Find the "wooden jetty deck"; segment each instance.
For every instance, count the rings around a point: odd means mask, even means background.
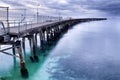
[[[29,74],[26,66],[25,63],[24,56],[23,58],[22,50],[25,50],[25,39],[27,38],[29,41],[30,47],[31,49],[33,54],[31,54],[30,59],[33,62],[38,62],[39,60],[38,55],[36,51],[37,47],[37,36],[39,36],[40,40],[41,51],[42,50],[44,49],[44,45],[51,43],[49,42],[54,42],[58,37],[59,39],[59,36],[65,32],[71,27],[77,24],[82,22],[95,21],[102,20],[106,20],[106,18],[85,18],[83,19],[72,19],[56,21],[52,22],[48,22],[35,24],[36,23],[32,24],[26,24],[18,26],[11,27],[7,28],[9,29],[7,33],[4,35],[0,35],[1,39],[0,37],[0,44],[9,44],[9,42],[12,46],[12,47],[2,50],[0,50],[0,52],[11,55],[15,57],[19,57],[17,56],[16,55],[15,48],[16,48],[19,55],[20,61],[21,76],[24,78],[28,78],[29,76]],[[4,51],[9,49],[12,49],[13,53],[14,54],[10,54],[8,53]],[[10,38],[5,38],[8,37]],[[4,40],[7,39],[9,40]]]
[[[44,28],[45,29],[55,26],[57,27],[58,25],[65,24],[70,24],[76,22],[84,22],[91,21],[102,20],[105,18],[86,18],[84,19],[72,19],[68,20],[54,21],[50,22],[38,23],[39,24],[35,23],[31,24],[26,24],[19,26],[10,27],[9,31],[10,29],[9,34],[12,35],[16,35],[17,36],[18,35],[22,37],[23,36],[28,33],[35,32],[37,32]]]

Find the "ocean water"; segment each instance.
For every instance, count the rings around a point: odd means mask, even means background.
[[[119,20],[107,20],[103,21],[98,21],[82,23],[79,24],[74,26],[70,29],[54,44],[48,47],[45,51],[46,52],[41,52],[39,49],[39,40],[38,43],[38,52],[40,61],[37,63],[32,63],[29,59],[30,54],[31,56],[31,52],[29,47],[28,40],[26,40],[26,52],[24,55],[26,62],[27,68],[29,72],[29,77],[30,78],[26,79],[21,78],[20,73],[19,59],[17,57],[16,61],[10,56],[0,53],[0,80],[120,80],[120,25]],[[7,51],[11,53],[12,55],[12,53],[11,49]],[[9,46],[2,46],[2,48],[7,47]],[[44,53],[45,54],[47,55],[45,57]]]

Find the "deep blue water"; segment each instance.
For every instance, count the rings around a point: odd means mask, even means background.
[[[38,51],[40,61],[38,62],[40,63],[33,63],[29,60],[30,52],[30,51],[27,39],[26,42],[26,57],[25,55],[28,71],[29,69],[29,78],[25,80],[120,80],[120,25],[119,20],[108,20],[104,21],[98,21],[83,23],[81,23],[75,26],[63,35],[57,43],[56,45],[52,45],[50,49],[49,47],[44,53]],[[13,58],[13,57],[0,53],[0,75],[1,79],[0,80],[24,80],[20,75],[19,68],[19,60],[18,58],[15,64]],[[42,54],[48,54],[47,56],[43,56]],[[8,53],[9,52],[13,53],[9,49]],[[39,43],[38,41],[38,45],[39,47]],[[3,46],[1,47],[5,47],[7,46]]]

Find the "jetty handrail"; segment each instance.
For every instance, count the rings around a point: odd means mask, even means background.
[[[25,30],[36,27],[37,26],[45,25],[45,24],[58,22],[61,20],[55,20],[57,21],[51,20],[53,21],[47,21],[36,23],[32,21],[22,21],[24,22],[17,20],[11,20],[9,21],[10,29],[15,28],[16,28],[16,32],[20,33],[18,32]]]
[[[2,27],[0,27],[0,30],[4,30],[3,32],[5,32],[2,34],[7,34],[8,33],[5,27],[3,22],[1,20],[0,23]],[[1,32],[2,32],[3,31],[1,31]],[[1,35],[1,34],[0,33],[0,35]]]

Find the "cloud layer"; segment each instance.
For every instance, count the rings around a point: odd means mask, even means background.
[[[7,4],[4,6],[10,6],[12,8],[22,8],[20,7],[28,9],[35,8],[37,8],[39,5],[40,10],[39,10],[41,13],[47,11],[45,10],[49,10],[47,12],[54,14],[58,13],[62,15],[71,16],[76,16],[76,17],[78,16],[83,17],[81,16],[86,17],[84,16],[89,17],[95,17],[93,16],[97,17],[96,16],[100,17],[109,15],[110,17],[110,15],[113,16],[119,16],[120,14],[120,0],[112,0],[114,1],[106,0],[19,0],[21,1],[17,0],[1,0],[0,3],[2,3]]]

